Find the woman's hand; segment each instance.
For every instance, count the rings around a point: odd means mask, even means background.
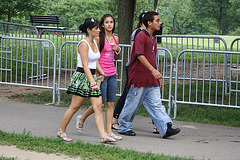
[[[102,81],[98,79],[99,80],[97,80],[99,84],[100,86]]]
[[[98,75],[100,76],[96,78],[98,79],[96,80],[101,80],[99,81],[103,82],[106,75],[104,74],[106,73],[99,73]]]
[[[98,91],[99,90],[99,86],[98,85],[94,85],[96,86],[91,87],[93,91]]]
[[[116,44],[113,44],[113,49],[115,52],[119,52],[120,51],[120,47]]]
[[[100,80],[98,81],[103,82],[105,77],[104,75],[99,75],[101,76],[97,77],[97,80]]]

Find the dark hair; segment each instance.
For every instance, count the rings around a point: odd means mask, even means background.
[[[103,15],[100,21],[100,35],[99,33],[100,41],[100,53],[104,47],[105,42],[104,37],[105,39],[105,31],[104,27],[101,26],[103,25],[105,20],[107,17],[111,17],[113,19],[114,25],[112,31],[113,33],[115,29],[115,18],[110,14],[106,14],[104,15]]]
[[[89,28],[90,30],[95,27],[98,26],[99,26],[99,22],[94,18],[86,18],[84,22],[84,23],[79,26],[79,30],[86,34],[87,37],[88,35],[87,29]]]
[[[148,11],[144,11],[139,15],[138,19],[139,23],[142,23],[144,18],[145,14],[149,12]]]
[[[153,22],[154,18],[155,15],[159,15],[157,12],[153,11],[146,13],[143,19],[143,23],[146,27],[147,29],[148,25],[148,21]]]
[[[144,11],[139,15],[138,20],[139,22],[137,24],[137,28],[140,28],[142,26],[143,20],[144,17],[147,12],[148,14],[148,11]]]

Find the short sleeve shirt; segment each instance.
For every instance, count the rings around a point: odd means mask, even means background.
[[[145,56],[149,63],[155,68],[157,68],[156,62],[157,44],[155,36],[152,39],[149,34],[146,30],[141,30],[137,35],[134,42],[130,61],[129,68],[129,80],[127,88],[128,90],[133,83],[135,88],[136,87],[143,87],[160,86],[160,81],[156,79],[155,78],[150,70],[149,70],[138,60],[138,56],[142,56],[141,55]]]

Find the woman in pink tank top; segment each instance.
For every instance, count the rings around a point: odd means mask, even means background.
[[[101,88],[103,107],[105,103],[106,98],[107,100],[106,121],[106,131],[107,135],[117,140],[121,140],[123,138],[122,137],[115,135],[112,131],[112,123],[114,108],[115,99],[117,91],[117,74],[115,66],[115,59],[116,61],[119,57],[120,51],[121,50],[119,46],[118,47],[119,39],[119,38],[113,34],[115,27],[115,19],[112,15],[108,14],[106,14],[101,18],[100,25],[100,33],[99,38],[96,38],[100,52],[100,56],[99,63],[101,67],[105,74],[105,76],[104,80],[101,84],[100,88]],[[89,108],[83,115],[79,115],[77,118],[77,122],[76,126],[79,133],[83,133],[83,124],[86,119],[89,115],[93,113],[93,109],[94,108],[90,107]]]

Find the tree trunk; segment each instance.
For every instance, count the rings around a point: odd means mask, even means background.
[[[176,27],[175,24],[176,14],[174,14],[173,19],[173,34],[176,34],[176,29],[175,31]]]
[[[136,0],[118,0],[118,35],[120,43],[121,44],[130,44],[130,37],[133,30],[134,14],[136,2]],[[128,60],[127,51],[127,49],[125,49],[125,51],[123,61],[124,67],[127,62]],[[123,71],[123,84],[125,83],[126,77],[125,71]],[[118,69],[120,68],[119,66]]]
[[[8,13],[8,22],[11,22],[12,15],[11,14],[11,10],[9,8]],[[9,26],[9,25],[7,25],[7,33],[9,33],[9,29],[10,31]]]
[[[118,34],[120,41],[120,43],[125,44],[130,44],[130,38],[132,31],[133,28],[134,14],[136,2],[136,0],[118,0]]]
[[[219,27],[218,31],[218,35],[221,35],[221,29],[222,15],[222,7],[220,7],[220,13],[219,18],[219,22],[218,26],[219,24],[218,29]]]
[[[11,22],[11,20],[12,14],[11,16],[11,11],[12,10],[8,9],[8,22]]]
[[[158,8],[158,0],[154,0],[154,11],[157,12]]]

